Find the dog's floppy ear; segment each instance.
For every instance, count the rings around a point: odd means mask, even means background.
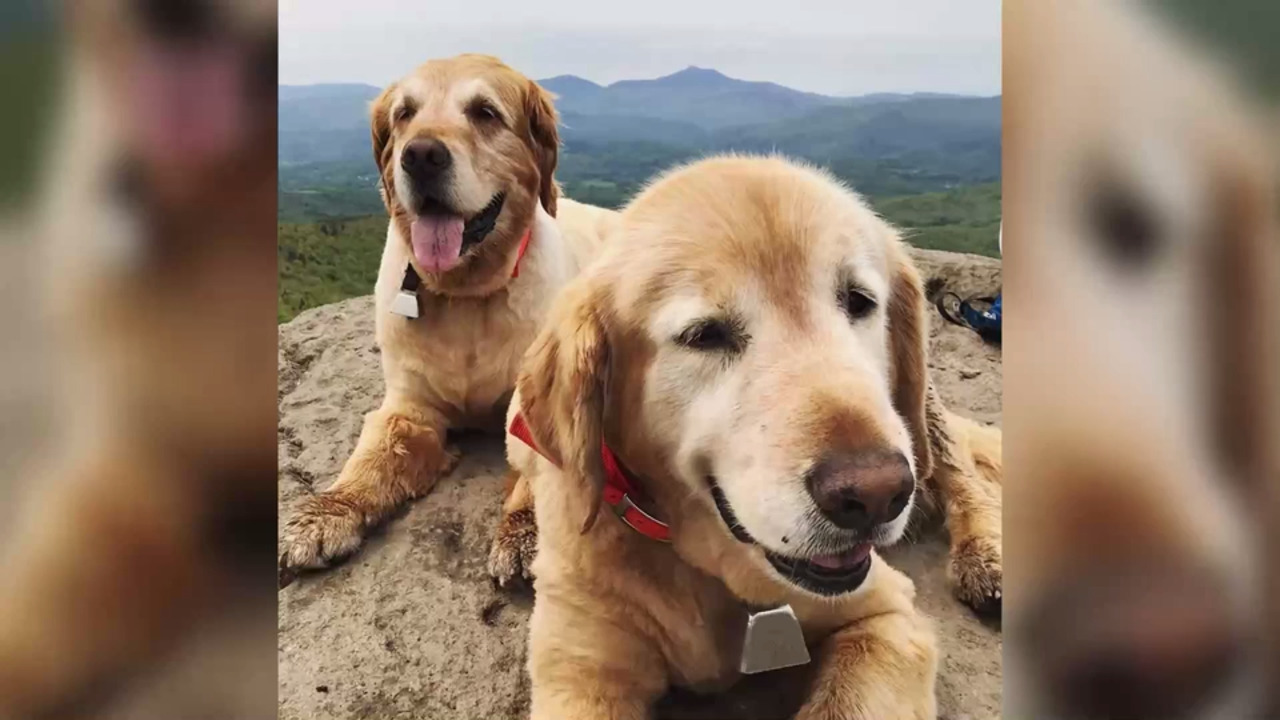
[[[930,393],[927,359],[928,332],[925,297],[920,276],[901,245],[896,240],[889,259],[892,273],[887,309],[888,329],[891,358],[891,385],[894,408],[906,423],[912,441],[916,475],[920,481],[932,474],[933,460],[929,443],[927,407]]]
[[[537,162],[540,177],[539,196],[541,204],[549,215],[556,217],[559,190],[555,183],[554,174],[558,161],[559,138],[557,129],[558,117],[552,101],[552,95],[535,82],[529,81],[526,93],[526,105],[525,112],[529,125],[529,141]]]
[[[582,528],[584,534],[594,524],[601,502],[604,474],[601,450],[603,417],[609,361],[609,345],[602,313],[607,312],[602,292],[587,277],[580,277],[562,290],[554,303],[548,320],[527,353],[517,383],[523,416],[539,451],[557,465],[571,481],[584,483],[589,502]]]
[[[1276,187],[1269,164],[1235,154],[1222,153],[1217,190],[1217,215],[1212,226],[1219,231],[1207,244],[1210,274],[1206,307],[1213,307],[1209,322],[1210,346],[1213,350],[1215,422],[1218,444],[1231,468],[1258,490],[1280,470],[1280,457],[1275,448],[1280,406],[1276,376],[1280,361],[1279,310],[1280,249],[1275,205]],[[1270,153],[1257,153],[1257,157],[1271,157]]]
[[[384,202],[390,210],[390,189],[392,185],[389,175],[393,145],[391,141],[392,130],[391,107],[396,85],[394,84],[385,89],[370,105],[370,123],[373,154],[381,180]]]

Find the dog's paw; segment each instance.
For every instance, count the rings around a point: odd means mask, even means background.
[[[955,546],[951,552],[949,575],[956,597],[981,615],[999,616],[1002,606],[1002,553],[999,539],[970,538]]]
[[[324,493],[308,497],[301,503],[282,529],[280,567],[281,573],[326,567],[352,554],[361,543],[364,533],[364,516],[350,501]]]
[[[531,585],[533,578],[530,567],[536,555],[537,535],[537,527],[533,511],[530,507],[511,512],[503,518],[491,547],[488,562],[488,572],[495,583],[502,588],[509,588],[518,585]]]

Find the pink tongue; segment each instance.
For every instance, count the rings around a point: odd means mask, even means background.
[[[142,47],[133,77],[133,99],[142,149],[164,166],[199,167],[204,163],[217,160],[233,151],[242,140],[248,122],[241,77],[243,59],[234,47],[218,45],[186,45],[149,43]]]
[[[815,556],[808,559],[811,564],[824,568],[835,570],[850,569],[856,567],[866,559],[870,553],[872,546],[868,543],[861,543],[840,554]]]
[[[441,273],[450,270],[459,263],[461,250],[464,222],[460,217],[448,215],[420,216],[411,225],[411,242],[414,255],[420,267],[425,271],[431,273]]]

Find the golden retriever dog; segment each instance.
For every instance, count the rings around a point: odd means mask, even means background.
[[[1276,464],[1277,274],[1275,154],[1240,93],[1193,47],[1125,4],[1102,2],[1046,3],[1024,0],[1005,4],[1005,205],[1007,298],[1005,424],[1009,430],[1008,587],[1004,624],[1008,643],[1005,708],[1012,716],[1044,718],[1166,718],[1273,717],[1275,712],[1258,713],[1249,688],[1260,667],[1256,543],[1273,521]]]
[[[66,3],[68,49],[54,129],[42,164],[46,183],[35,221],[38,238],[33,275],[43,291],[25,300],[39,311],[38,346],[52,383],[45,405],[52,429],[30,475],[5,479],[7,493],[25,495],[13,525],[5,525],[0,587],[0,718],[95,716],[108,700],[125,704],[201,644],[190,642],[218,618],[234,618],[226,638],[257,629],[218,662],[225,671],[200,677],[200,705],[255,716],[272,711],[274,642],[261,642],[274,626],[273,570],[274,488],[275,207],[276,7],[269,2],[104,0]],[[179,708],[128,715],[190,716],[180,686],[162,693]]]
[[[357,446],[336,481],[324,491],[306,498],[283,526],[280,564],[283,571],[323,567],[354,552],[367,531],[409,500],[425,494],[458,460],[446,443],[446,430],[457,428],[500,429],[522,356],[532,341],[553,296],[590,255],[612,212],[561,199],[553,177],[558,155],[557,116],[548,92],[495,58],[478,54],[427,62],[383,92],[372,105],[372,143],[390,221],[376,288],[376,329],[387,389],[381,408],[367,415]]]
[[[737,680],[748,609],[791,605],[815,654],[817,676],[799,718],[933,718],[937,653],[931,624],[913,608],[914,584],[877,557],[874,548],[899,540],[916,506],[941,505],[949,517],[957,593],[975,605],[998,603],[1001,593],[1000,434],[946,413],[933,393],[926,368],[926,305],[920,279],[896,231],[828,174],[778,158],[723,157],[704,160],[662,176],[628,206],[602,256],[563,290],[523,365],[509,417],[508,458],[535,496],[538,534],[529,652],[534,719],[642,718],[670,685],[713,691]],[[619,498],[618,477],[632,488]]]

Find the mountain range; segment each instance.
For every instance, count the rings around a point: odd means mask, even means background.
[[[537,81],[556,96],[556,107],[565,118],[590,117],[638,117],[663,120],[707,130],[739,125],[750,125],[801,117],[819,108],[861,106],[921,99],[959,99],[967,96],[932,93],[881,93],[852,97],[835,97],[800,91],[774,83],[733,79],[715,70],[691,66],[673,74],[654,79],[619,81],[606,86],[574,75],[562,75]],[[381,91],[378,87],[362,84],[279,85],[280,127],[287,130],[348,129],[367,126],[366,107]]]
[[[738,80],[711,69],[692,67],[658,79],[626,80],[603,86],[577,76],[563,75],[538,81],[556,96],[556,105],[562,119],[562,137],[566,143],[651,142],[691,148],[779,149],[805,155],[855,152],[879,156],[931,146],[976,143],[998,148],[1000,128],[1000,97],[983,98],[929,93],[897,94],[884,93],[854,97],[833,97],[791,89],[774,83]],[[360,142],[367,142],[368,106],[381,89],[358,83],[279,87],[279,124],[282,162],[347,159],[342,149],[331,144],[347,132],[361,132]],[[299,138],[296,133],[310,133],[310,138]]]
[[[739,80],[712,69],[690,67],[665,77],[600,84],[570,74],[538,81],[556,96],[563,146],[558,177],[572,196],[616,206],[656,171],[690,158],[717,151],[781,152],[825,165],[866,194],[883,196],[942,191],[959,186],[993,182],[1000,178],[1001,98],[924,93],[883,93],[853,97],[835,97],[797,90],[774,83]],[[279,86],[279,153],[282,211],[305,201],[317,213],[328,201],[314,194],[335,194],[350,183],[371,194],[373,172],[368,131],[368,105],[382,89],[362,84]]]

